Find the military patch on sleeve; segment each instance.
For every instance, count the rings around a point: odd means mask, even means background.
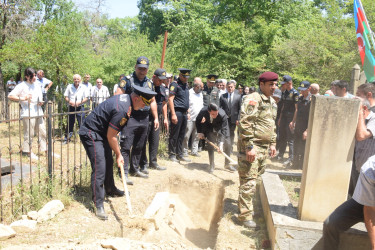
[[[153,90],[152,85],[152,84],[149,80],[148,83],[148,87],[152,90]]]
[[[293,95],[292,91],[289,95],[290,99],[291,97],[292,99]]]
[[[127,95],[123,94],[121,94],[119,98],[119,100],[123,102],[127,102]]]
[[[295,103],[296,101],[297,103],[299,98],[297,94],[295,97]]]
[[[176,88],[174,86],[171,86],[170,91],[172,91]]]
[[[120,126],[124,126],[126,124],[127,120],[127,118],[122,118],[120,122]]]
[[[125,88],[126,82],[125,80],[121,80],[121,81],[119,85],[119,86],[123,88],[124,86]]]
[[[248,105],[255,106],[257,103],[258,102],[254,100],[250,100],[248,104]]]

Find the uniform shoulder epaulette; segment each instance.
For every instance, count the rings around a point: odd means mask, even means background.
[[[131,75],[127,75],[127,76],[124,77],[129,80],[132,76]]]

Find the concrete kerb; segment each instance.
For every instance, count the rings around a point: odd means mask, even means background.
[[[260,196],[268,231],[270,241],[273,249],[323,249],[321,238],[322,236],[323,222],[318,222],[301,221],[296,218],[298,218],[297,209],[293,207],[291,203],[279,176],[282,172],[278,173],[273,170],[267,170],[262,176],[262,182],[260,190]],[[353,227],[341,236],[340,249],[369,249],[371,245],[367,236],[367,232],[363,223],[359,223]]]

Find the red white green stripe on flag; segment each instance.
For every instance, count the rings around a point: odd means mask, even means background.
[[[375,81],[375,59],[372,53],[374,50],[375,45],[374,40],[373,34],[368,23],[362,4],[360,0],[354,0],[354,15],[358,46],[363,68],[368,82],[372,82]]]

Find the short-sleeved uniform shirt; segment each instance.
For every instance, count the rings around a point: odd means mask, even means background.
[[[162,85],[158,86],[154,86],[155,92],[158,94],[155,96],[155,100],[157,105],[157,111],[159,115],[162,114],[162,105],[167,99],[167,95],[165,89],[166,88]]]
[[[294,114],[295,110],[295,104],[297,104],[299,99],[299,95],[298,91],[293,88],[291,90],[287,90],[283,93],[282,98],[283,107],[282,112],[282,113],[285,118],[285,115],[289,116]]]
[[[181,82],[180,78],[178,78],[177,82],[175,81],[170,84],[170,89],[169,87],[170,94],[175,96],[173,101],[174,103],[174,107],[182,110],[187,111],[189,108],[189,89],[187,83],[186,84]]]
[[[371,156],[364,164],[361,168],[360,175],[353,195],[353,199],[360,204],[367,206],[375,206],[375,156]]]
[[[110,98],[103,102],[88,115],[85,120],[79,131],[79,135],[84,135],[89,132],[97,134],[95,140],[103,140],[107,138],[108,126],[119,132],[122,130],[128,120],[132,110],[131,107],[131,100],[130,96],[126,94],[117,95]]]
[[[130,75],[126,76],[121,80],[125,80],[125,86],[121,86],[121,83],[120,85],[124,90],[126,95],[127,94],[130,95],[132,91],[132,86],[135,85],[146,88],[150,89],[153,91],[154,91],[154,87],[152,82],[147,76],[141,81],[138,79],[135,72],[134,72]],[[141,113],[146,113],[148,114],[150,110],[150,106],[145,106],[145,107],[132,113],[134,115],[144,115]]]

